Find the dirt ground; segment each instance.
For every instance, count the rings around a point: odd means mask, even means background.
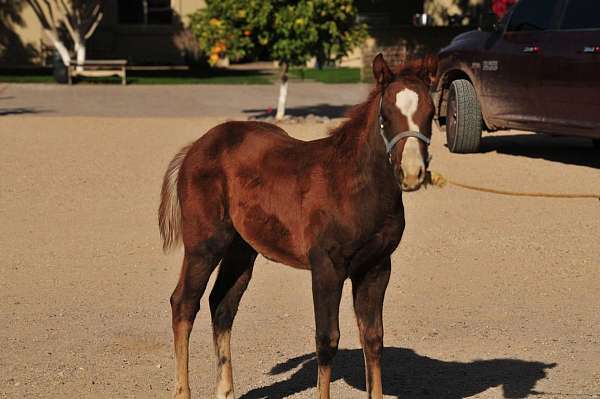
[[[178,149],[224,118],[73,116],[56,117],[42,114],[0,117],[0,275],[0,398],[170,398],[174,384],[174,362],[171,345],[169,297],[178,277],[181,252],[163,256],[155,217],[162,175],[169,160]],[[530,199],[496,196],[449,187],[405,194],[407,227],[401,244],[393,257],[393,272],[385,303],[384,393],[391,398],[533,397],[554,398],[600,398],[600,203],[595,200]],[[309,274],[258,258],[252,283],[241,303],[233,334],[233,359],[237,398],[313,398],[315,381],[313,314]],[[467,183],[517,190],[561,192],[600,192],[600,157],[586,140],[562,139],[512,132],[485,137],[481,155],[452,155],[446,150],[442,133],[434,135],[432,169]],[[349,292],[346,286],[341,307],[341,344],[334,368],[333,398],[363,398],[364,392],[362,361]],[[196,398],[212,398],[215,370],[206,297],[191,339],[192,390]],[[285,125],[291,134],[307,140],[325,134],[325,124]]]
[[[276,103],[278,94],[278,85],[142,85],[138,86],[102,85],[83,85],[67,86],[38,84],[0,85],[0,115],[61,116],[122,117],[211,117],[246,118],[251,115],[260,115]],[[353,105],[363,100],[370,89],[369,84],[339,84],[331,85],[316,83],[294,83],[289,84],[289,92],[287,113],[294,116],[312,113],[332,117],[342,117],[347,106]]]

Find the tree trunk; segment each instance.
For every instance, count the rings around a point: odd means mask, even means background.
[[[284,118],[287,98],[288,80],[288,73],[289,67],[288,63],[284,63],[282,72],[281,76],[279,96],[278,103],[277,107],[276,120],[281,120]]]
[[[59,54],[65,66],[69,66],[70,64],[70,56],[69,52],[67,48],[62,41],[59,40],[55,38],[51,35],[49,34],[48,36],[52,42],[53,45]]]
[[[78,72],[84,69],[82,68],[84,67],[78,66],[83,64],[86,60],[86,47],[85,43],[81,44],[81,43],[75,45],[76,57],[77,66],[77,70]]]

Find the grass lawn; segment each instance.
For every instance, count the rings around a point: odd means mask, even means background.
[[[324,68],[320,70],[319,69],[305,68],[292,68],[290,71],[291,76],[305,80],[314,80],[323,83],[333,84],[340,83],[357,83],[361,82],[360,69],[358,68],[347,68]]]
[[[0,73],[0,83],[53,83],[54,80],[51,74],[43,75],[22,73],[17,75],[18,74],[10,74]]]
[[[202,69],[200,70],[153,71],[129,71],[127,79],[129,84],[151,85],[164,84],[174,85],[181,84],[232,84],[265,85],[272,84],[273,78],[271,74],[255,70],[243,70],[215,69]],[[120,79],[116,79],[118,83]]]
[[[279,80],[277,73],[272,74],[267,72],[251,70],[209,69],[211,70],[161,70],[157,71],[137,70],[128,71],[126,83],[136,85],[166,85],[213,84],[231,84],[266,85],[275,83]],[[302,68],[294,68],[289,71],[292,78],[302,80],[311,80],[326,83],[360,83],[360,68],[326,68],[321,70]],[[0,71],[0,83],[54,83],[51,69],[31,69],[33,70]],[[121,84],[120,78],[77,78],[77,84]]]
[[[221,70],[214,69],[210,70],[177,70],[141,71],[135,70],[127,72],[127,83],[137,85],[152,85],[169,84],[167,85],[186,84],[272,84],[272,75],[259,71],[253,71]],[[51,70],[41,70],[11,71],[5,72],[0,70],[0,83],[54,83],[54,81]],[[109,77],[107,78],[77,78],[76,82],[82,84],[121,84],[121,79],[117,77]]]

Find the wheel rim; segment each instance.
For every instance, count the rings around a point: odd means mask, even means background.
[[[447,144],[452,150],[456,141],[456,134],[458,125],[457,104],[456,98],[455,91],[451,89],[449,95],[448,101],[447,116]]]

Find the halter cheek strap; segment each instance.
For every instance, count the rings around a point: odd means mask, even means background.
[[[382,113],[382,109],[383,93],[380,99],[379,114],[380,134],[385,144],[388,157],[391,164],[391,153],[396,145],[399,141],[410,137],[414,137],[420,140],[426,144],[426,145],[430,145],[431,139],[417,131],[413,131],[409,130],[397,134],[390,140],[388,140],[385,134],[384,129],[384,123]]]

